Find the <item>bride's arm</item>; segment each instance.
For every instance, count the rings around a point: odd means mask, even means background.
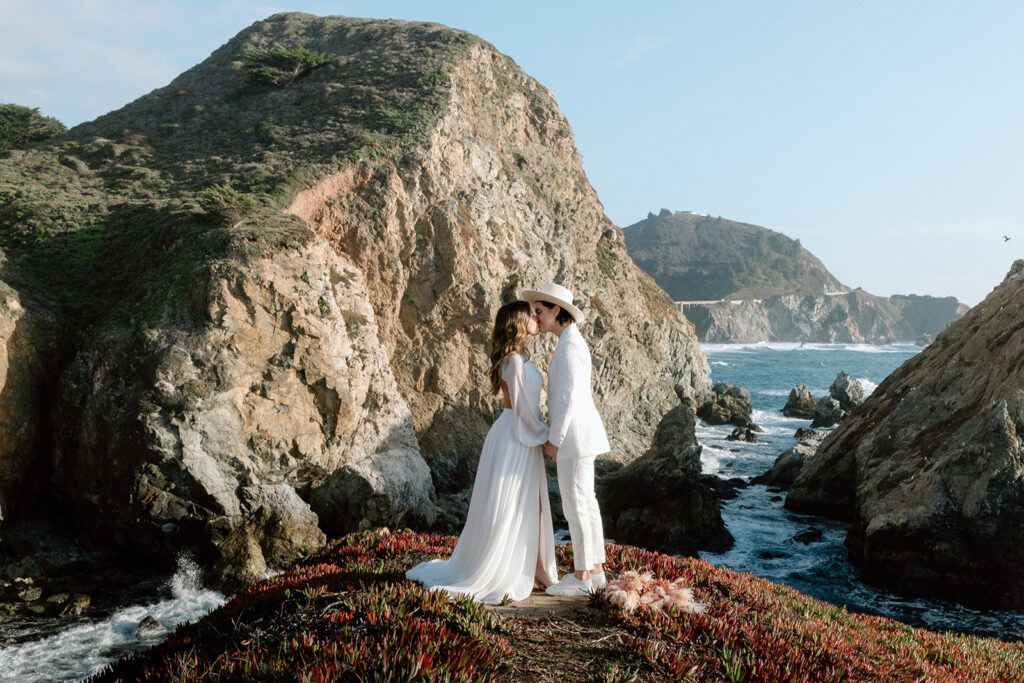
[[[539,406],[532,403],[525,386],[525,361],[520,355],[510,356],[506,362],[502,374],[502,379],[506,382],[515,419],[513,432],[516,438],[526,446],[537,446],[545,443],[548,439],[548,426],[540,417]]]

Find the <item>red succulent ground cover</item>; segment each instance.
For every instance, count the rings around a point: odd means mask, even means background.
[[[355,533],[333,542],[281,575],[256,583],[198,622],[183,626],[158,647],[122,660],[92,681],[218,680],[231,681],[416,681],[561,680],[564,670],[541,674],[518,669],[517,643],[536,642],[544,620],[506,619],[468,600],[454,601],[404,580],[404,570],[425,559],[449,556],[456,538],[427,534],[380,530]],[[594,595],[588,624],[615,635],[598,654],[605,661],[581,663],[594,680],[798,681],[1024,681],[1024,645],[914,629],[888,619],[852,614],[775,583],[716,567],[700,559],[676,558],[628,546],[608,545],[609,568],[619,571],[634,569],[671,581],[681,578],[708,609],[697,614],[639,609],[628,615]],[[558,560],[563,572],[571,565],[571,549],[559,547]],[[559,641],[540,635],[555,649]]]

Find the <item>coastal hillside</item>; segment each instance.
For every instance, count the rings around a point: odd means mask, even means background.
[[[624,228],[627,248],[635,263],[652,277],[675,301],[710,301],[726,299],[757,299],[777,295],[807,295],[850,291],[828,271],[820,260],[794,240],[781,233],[758,226],[694,213],[678,213],[662,210],[659,215],[650,214],[647,218]]]
[[[684,302],[683,311],[694,324],[700,341],[716,343],[789,342],[836,342],[859,343],[928,342],[952,321],[961,317],[968,308],[953,298],[910,295],[876,296],[860,289],[852,290],[838,281],[816,257],[786,235],[761,227],[687,212],[677,213],[664,210],[624,229],[629,254],[676,302]]]
[[[709,369],[690,324],[651,278],[631,263],[621,231],[608,220],[582,168],[571,130],[550,92],[482,39],[441,25],[287,13],[256,22],[163,88],[54,138],[9,151],[0,160],[0,335],[4,342],[0,432],[0,525],[42,513],[68,520],[93,543],[160,563],[184,548],[196,549],[215,585],[238,585],[315,550],[327,537],[377,525],[429,527],[445,512],[446,498],[471,486],[481,443],[501,404],[486,391],[488,327],[496,309],[522,288],[557,279],[572,288],[587,319],[581,330],[593,348],[595,397],[609,429],[615,459],[626,463],[645,452],[664,413],[678,403],[677,384],[699,397],[710,393]],[[545,339],[531,350],[541,368],[554,341]]]

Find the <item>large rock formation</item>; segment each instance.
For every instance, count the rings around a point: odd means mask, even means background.
[[[778,456],[769,470],[751,480],[751,484],[760,484],[783,488],[787,488],[791,486],[799,475],[805,461],[814,456],[825,435],[813,434],[802,439]]]
[[[617,542],[634,544],[668,553],[695,556],[698,550],[726,551],[732,545],[733,539],[722,522],[718,497],[700,481],[700,453],[702,448],[696,441],[694,407],[685,392],[681,392],[682,402],[665,416],[659,425],[649,450],[639,459],[601,480],[598,490],[606,534]]]
[[[789,395],[786,403],[782,410],[783,415],[787,417],[806,419],[813,419],[815,408],[817,402],[806,385],[795,385]]]
[[[629,260],[621,231],[608,221],[582,170],[570,128],[550,93],[493,47],[467,34],[431,24],[281,14],[251,26],[168,86],[34,149],[12,153],[0,165],[0,185],[19,189],[0,195],[0,236],[6,249],[19,254],[19,269],[0,272],[21,290],[46,293],[59,313],[78,328],[74,358],[62,373],[54,412],[53,485],[58,498],[89,537],[161,558],[182,545],[200,547],[221,584],[244,580],[309,551],[331,533],[380,524],[427,526],[435,519],[435,491],[451,495],[471,484],[480,446],[499,405],[487,390],[487,341],[492,313],[521,288],[556,279],[573,288],[588,320],[581,328],[593,351],[595,396],[613,441],[613,458],[627,463],[645,451],[679,383],[701,398],[710,394],[710,372],[690,326],[665,293]],[[269,68],[267,55],[299,60],[285,70]],[[553,339],[532,349],[542,369]]]
[[[742,387],[721,382],[714,384],[709,400],[703,403],[697,410],[697,416],[711,425],[732,424],[738,427],[756,427],[751,419],[752,407],[750,393]]]
[[[786,498],[787,508],[853,521],[847,542],[853,560],[867,580],[908,593],[932,595],[985,605],[1024,609],[1024,446],[1020,430],[1024,420],[1024,261],[1017,261],[1002,284],[925,349],[890,375],[852,416],[826,438],[815,457],[807,461]]]
[[[853,378],[845,372],[840,372],[830,387],[828,396],[821,397],[815,405],[811,427],[831,427],[846,419],[851,412],[863,403],[864,399],[862,386],[859,380]]]

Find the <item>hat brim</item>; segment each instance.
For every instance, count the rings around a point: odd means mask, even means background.
[[[536,301],[543,301],[557,305],[569,312],[573,316],[576,323],[583,323],[584,317],[582,311],[570,302],[565,301],[549,294],[535,290],[523,290],[519,292],[519,298],[532,304]]]

